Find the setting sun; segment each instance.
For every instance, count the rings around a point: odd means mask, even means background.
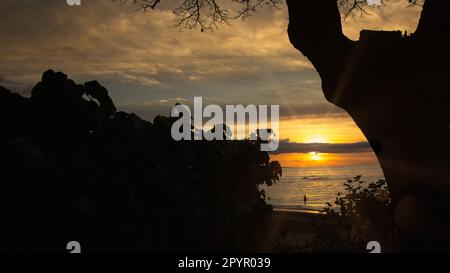
[[[340,116],[312,117],[307,117],[286,119],[280,120],[280,131],[281,139],[285,139],[291,143],[312,144],[347,144],[363,142],[367,142],[365,137],[352,119],[347,115],[338,115]],[[277,153],[271,154],[271,158],[280,162],[283,167],[305,167],[328,166],[348,166],[377,164],[377,160],[375,155],[372,151],[352,153],[352,151],[335,153],[322,150],[313,149],[300,152]]]
[[[311,152],[310,155],[311,155],[311,159],[314,161],[318,161],[322,160],[322,158],[319,153],[315,152]]]

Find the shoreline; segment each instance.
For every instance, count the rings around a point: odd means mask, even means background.
[[[275,213],[279,212],[280,213],[286,212],[284,213],[292,213],[305,214],[309,214],[320,215],[321,213],[321,211],[320,210],[308,209],[301,209],[285,208],[281,208],[273,207],[273,212]]]
[[[310,240],[314,238],[314,231],[317,224],[323,221],[325,215],[319,213],[319,211],[306,211],[291,209],[274,208],[265,226],[267,227],[261,235],[260,245],[256,248],[261,252],[266,252],[291,251],[297,249]]]

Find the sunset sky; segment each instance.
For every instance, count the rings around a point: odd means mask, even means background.
[[[50,68],[64,72],[77,82],[82,83],[89,80],[97,80],[107,87],[119,110],[136,113],[144,119],[151,120],[158,114],[168,115],[172,106],[177,102],[191,104],[194,96],[202,96],[204,104],[257,104],[280,105],[280,137],[282,141],[279,153],[271,156],[286,166],[330,166],[375,164],[375,158],[362,134],[349,116],[342,110],[326,102],[321,91],[320,78],[306,58],[289,43],[286,31],[288,22],[287,11],[284,5],[277,11],[262,10],[245,21],[233,21],[229,27],[225,25],[214,31],[201,32],[197,30],[179,31],[172,27],[175,17],[169,6],[162,6],[157,10],[147,13],[135,12],[135,7],[108,0],[84,0],[81,7],[68,7],[64,0],[1,0],[0,5],[0,16],[3,22],[0,26],[0,57],[0,84],[12,90],[28,96],[33,85],[39,81],[42,72]],[[407,8],[407,1],[390,0],[386,7],[368,10],[372,15],[365,18],[347,19],[343,24],[345,34],[352,39],[357,39],[361,29],[414,31],[420,14],[420,8]]]

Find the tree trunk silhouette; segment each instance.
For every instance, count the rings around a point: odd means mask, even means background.
[[[305,1],[287,0],[289,15],[289,23],[288,32],[291,43],[309,59],[321,76],[324,95],[328,101],[346,110],[354,120],[367,138],[376,154],[387,180],[393,201],[393,217],[402,239],[411,250],[449,250],[450,216],[450,99],[448,66],[450,62],[449,46],[450,22],[447,17],[450,10],[450,1],[425,1],[417,30],[413,35],[405,36],[399,31],[361,31],[359,41],[352,41],[343,34],[340,15],[336,0]]]

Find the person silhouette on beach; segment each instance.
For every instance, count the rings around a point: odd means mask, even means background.
[[[304,198],[304,203],[306,206],[307,201],[307,197],[305,193],[303,200]]]

